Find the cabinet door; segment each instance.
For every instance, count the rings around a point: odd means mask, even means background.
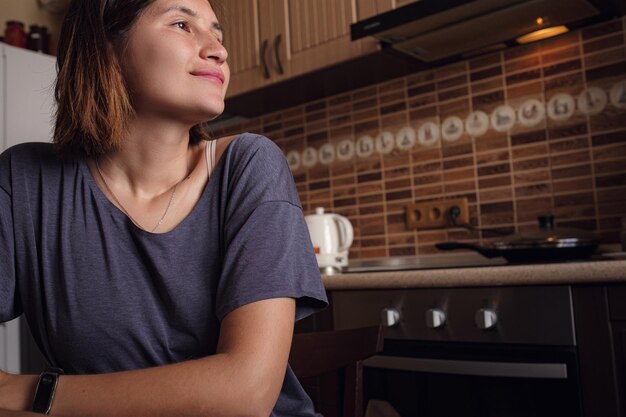
[[[286,15],[285,29],[286,69],[287,76],[295,76],[347,60],[359,55],[361,51],[361,43],[350,41],[350,24],[355,22],[357,17],[356,3],[352,0],[277,0],[283,3],[283,11]]]
[[[264,85],[267,81],[264,76],[261,52],[263,23],[260,18],[259,11],[261,0],[230,0],[223,5],[220,18],[225,29],[225,46],[228,52],[228,61],[231,73],[231,78],[228,93],[229,97]]]
[[[626,415],[626,322],[622,321],[623,322],[613,322],[612,325],[615,354],[616,355],[615,364],[617,380],[618,396],[619,409],[622,417]]]
[[[417,0],[396,0],[395,3],[396,3],[395,8],[398,8],[407,5],[407,4],[415,2]]]
[[[358,20],[364,20],[371,17],[391,10],[394,8],[396,1],[394,0],[358,0],[357,4],[358,10]]]

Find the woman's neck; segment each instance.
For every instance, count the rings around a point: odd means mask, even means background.
[[[139,198],[149,199],[169,191],[176,184],[191,174],[198,161],[198,155],[189,145],[189,127],[174,126],[169,124],[135,120],[131,123],[127,137],[123,141],[120,149],[99,159],[100,168],[105,171],[108,179],[119,187],[127,188],[129,193]]]

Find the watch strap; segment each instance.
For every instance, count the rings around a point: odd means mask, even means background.
[[[49,414],[52,404],[58,383],[59,376],[65,372],[59,368],[48,368],[40,374],[38,381],[32,406],[32,411],[38,413]]]

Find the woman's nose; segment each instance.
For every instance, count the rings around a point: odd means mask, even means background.
[[[214,34],[210,34],[205,37],[203,47],[201,53],[202,57],[206,59],[212,59],[218,62],[218,63],[222,63],[226,61],[228,56],[228,52],[224,46]]]

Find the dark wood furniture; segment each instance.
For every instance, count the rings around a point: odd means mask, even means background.
[[[343,417],[363,417],[363,360],[381,351],[383,347],[383,334],[380,326],[336,331],[329,331],[305,333],[295,333],[289,363],[294,372],[299,379],[305,379],[319,376],[344,368],[343,413]]]

